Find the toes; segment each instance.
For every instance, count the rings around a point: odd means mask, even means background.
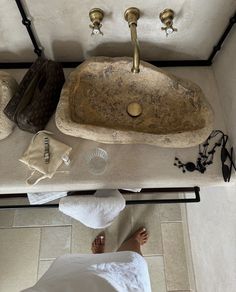
[[[102,235],[100,236],[99,237],[99,241],[100,245],[103,245],[105,241],[105,237]]]

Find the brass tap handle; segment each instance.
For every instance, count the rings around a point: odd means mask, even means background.
[[[160,30],[164,30],[167,36],[173,32],[176,32],[177,30],[177,28],[174,28],[173,25],[173,21],[175,14],[173,10],[169,9],[165,9],[160,13],[159,17],[161,21],[165,26],[160,28],[162,29]]]
[[[91,36],[101,34],[99,35],[103,35],[103,32],[101,31],[102,23],[101,23],[103,19],[104,15],[104,11],[99,8],[94,8],[90,10],[89,15],[90,19],[92,23],[88,26],[92,29]]]
[[[166,36],[167,37],[169,37],[167,36],[173,32],[177,32],[178,31],[176,27],[175,29],[171,24],[170,26],[162,27],[161,26],[161,30],[165,30]]]
[[[98,23],[91,25],[90,23],[89,27],[92,29],[91,36],[96,35],[98,34],[103,35],[103,32],[101,30],[102,24],[98,24]]]

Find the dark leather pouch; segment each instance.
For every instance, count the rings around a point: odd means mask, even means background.
[[[63,70],[60,64],[56,62],[47,60],[40,57],[34,63],[28,71],[19,86],[19,89],[9,102],[4,110],[4,112],[8,118],[12,120],[23,130],[34,133],[44,129],[50,118],[55,110],[60,97],[60,93],[65,80]]]

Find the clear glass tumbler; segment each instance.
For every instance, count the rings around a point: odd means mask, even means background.
[[[95,148],[88,154],[86,158],[88,166],[89,171],[93,174],[98,175],[100,175],[104,173],[106,169],[108,159],[108,155],[106,151],[104,149],[100,148]]]

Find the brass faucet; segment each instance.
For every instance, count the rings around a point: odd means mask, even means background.
[[[133,66],[131,70],[131,72],[135,73],[139,73],[140,71],[139,67],[140,63],[140,50],[138,41],[137,36],[137,28],[136,30],[137,24],[137,20],[138,20],[140,16],[140,12],[138,8],[132,7],[129,8],[125,10],[124,17],[125,19],[128,23],[131,33],[131,40],[133,44],[134,48],[133,62]]]

